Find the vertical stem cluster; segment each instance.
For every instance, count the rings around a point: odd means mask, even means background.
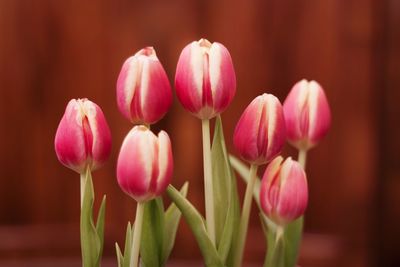
[[[139,253],[141,237],[142,227],[143,223],[144,205],[145,203],[141,202],[137,202],[137,206],[136,213],[134,230],[133,235],[132,248],[130,262],[130,267],[136,267],[138,266],[139,258]]]
[[[204,176],[205,204],[206,216],[206,220],[207,230],[209,237],[215,246],[215,230],[214,207],[214,197],[212,175],[211,148],[210,139],[210,127],[208,119],[202,119],[202,130],[203,152],[203,158]]]
[[[247,233],[249,217],[251,209],[252,196],[254,190],[254,186],[256,179],[258,166],[253,164],[250,166],[249,180],[247,184],[243,205],[243,208],[239,227],[238,240],[234,264],[237,267],[241,266],[243,255],[246,237]]]

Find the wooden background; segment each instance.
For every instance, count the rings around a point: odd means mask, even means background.
[[[162,1],[102,0],[96,1],[0,0],[0,262],[0,266],[45,266],[43,259],[52,259],[67,266],[79,266],[79,262],[70,261],[79,258],[79,177],[57,161],[53,146],[55,131],[69,99],[87,97],[99,104],[107,117],[113,136],[113,149],[110,161],[93,175],[98,200],[103,193],[108,196],[105,258],[114,266],[114,241],[122,242],[127,221],[134,219],[135,204],[118,187],[115,176],[115,163],[120,144],[131,125],[118,113],[115,97],[115,82],[124,59],[145,46],[154,46],[172,82],[179,53],[186,44],[202,37],[223,43],[230,51],[235,64],[238,87],[233,103],[223,115],[224,125],[229,150],[233,152],[232,135],[235,124],[246,105],[256,96],[264,92],[273,93],[283,101],[291,86],[302,78],[315,79],[324,86],[332,108],[333,126],[327,138],[309,154],[310,203],[307,211],[306,230],[300,262],[301,266],[361,266],[399,266],[400,233],[398,226],[400,219],[400,103],[400,0],[310,0],[306,1],[258,0],[176,0]],[[166,129],[172,137],[176,165],[173,184],[180,187],[186,179],[190,181],[189,199],[203,212],[203,186],[202,179],[200,122],[184,111],[175,98],[172,110],[154,129]],[[187,226],[183,221],[171,260],[183,262],[200,260],[198,248]],[[245,259],[248,264],[261,265],[265,247],[254,206]],[[296,155],[288,146],[284,155]]]

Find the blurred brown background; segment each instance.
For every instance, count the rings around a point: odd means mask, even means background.
[[[0,0],[0,266],[79,266],[79,179],[76,173],[64,167],[57,161],[53,147],[55,131],[69,99],[87,97],[99,104],[107,117],[113,136],[113,154],[105,167],[93,174],[98,201],[103,193],[108,197],[105,260],[111,266],[117,266],[114,257],[114,241],[122,242],[127,221],[134,219],[135,205],[118,187],[115,176],[115,161],[122,139],[131,126],[118,112],[115,99],[115,84],[123,60],[145,46],[154,46],[172,82],[179,53],[186,44],[202,37],[221,42],[230,50],[236,68],[238,87],[235,99],[223,116],[228,148],[232,153],[232,131],[243,109],[256,95],[266,92],[275,94],[283,101],[291,86],[302,78],[315,79],[324,86],[332,108],[333,124],[328,137],[309,153],[308,169],[310,190],[310,203],[306,216],[306,232],[303,242],[300,264],[307,267],[320,266],[400,266],[400,232],[397,225],[400,221],[400,92],[400,0],[311,0],[307,1],[257,0],[176,0],[162,1],[104,0],[98,1]],[[190,181],[189,198],[203,212],[203,194],[200,122],[184,111],[175,98],[172,110],[154,129],[166,129],[172,137],[176,167],[173,185],[180,186],[186,180]],[[186,224],[182,222],[171,260],[191,266],[201,258],[198,248]],[[263,261],[265,244],[254,206],[245,259],[247,263],[259,267]],[[284,154],[295,156],[295,152],[288,147]],[[244,184],[239,182],[242,193]]]

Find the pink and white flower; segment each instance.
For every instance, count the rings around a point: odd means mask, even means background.
[[[188,44],[182,51],[177,66],[175,80],[175,84],[177,96],[184,108],[196,116],[201,119],[210,119],[223,112],[231,102],[236,92],[236,78],[231,56],[226,47],[221,44],[216,42],[212,43],[205,39],[201,39]]]
[[[317,82],[313,81],[302,80],[294,85],[286,99],[283,105],[286,123],[287,134],[289,142],[298,149],[303,149],[308,150],[317,144],[327,133],[331,124],[331,114],[327,98],[322,87]]]
[[[284,162],[282,157],[279,156],[272,161],[268,166],[261,181],[260,198],[260,203],[263,211],[271,220],[280,225],[286,225],[304,214],[306,208],[308,203],[308,189],[306,175],[300,164],[289,157]]]
[[[147,47],[137,52],[134,56],[128,58],[123,65],[117,81],[117,102],[120,112],[133,123],[138,124],[152,124],[158,121],[166,114],[172,103],[172,93],[170,84],[167,75],[156,54],[155,50],[151,47]]]
[[[117,176],[118,182],[122,190],[137,201],[142,202],[150,200],[162,194],[165,190],[171,180],[173,169],[173,161],[171,145],[169,137],[167,133],[162,131],[156,136],[146,126],[135,126],[128,134],[125,138],[121,147],[117,164]]]
[[[58,127],[55,138],[55,150],[58,158],[61,163],[79,173],[83,173],[88,166],[93,171],[101,166],[109,157],[111,150],[111,133],[103,113],[99,106],[87,99],[72,99],[68,104]]]
[[[276,97],[270,94],[264,94],[255,98],[244,111],[236,126],[233,139],[234,145],[242,158],[252,164],[261,165],[270,161],[280,153],[286,140],[284,115],[283,114],[282,105]]]

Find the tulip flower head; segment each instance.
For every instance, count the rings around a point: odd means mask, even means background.
[[[117,102],[120,112],[133,123],[138,124],[151,124],[157,122],[165,115],[172,103],[172,93],[170,84],[167,75],[156,54],[155,50],[151,47],[147,47],[137,52],[134,56],[128,58],[123,65],[117,81]]]
[[[55,138],[55,150],[58,158],[61,163],[79,173],[83,173],[88,166],[93,171],[101,166],[109,157],[111,150],[111,134],[103,113],[99,106],[87,99],[71,99],[68,104],[58,127]]]
[[[261,165],[270,161],[280,153],[286,140],[285,127],[285,123],[283,114],[282,105],[276,97],[270,94],[264,94],[255,98],[244,111],[236,126],[233,139],[234,145],[242,158],[252,164]]]
[[[188,44],[182,51],[177,66],[175,80],[176,93],[179,100],[185,109],[192,113],[200,119],[209,119],[214,117],[224,111],[231,102],[236,92],[236,77],[231,57],[226,47],[221,44],[216,42],[212,43],[205,39],[201,39]]]
[[[298,149],[303,149],[308,150],[317,144],[327,133],[330,127],[331,121],[331,117],[329,105],[323,89],[317,82],[313,81],[302,80],[294,85],[283,105],[284,112],[285,116],[287,133],[289,142]]]
[[[300,164],[289,157],[284,162],[282,157],[279,156],[272,161],[268,166],[261,181],[260,196],[260,202],[263,212],[273,221],[279,225],[286,225],[304,214],[308,201],[308,191],[306,175]]]
[[[156,136],[146,126],[135,126],[128,134],[125,138],[121,147],[117,164],[117,176],[118,182],[122,190],[137,201],[142,202],[150,200],[162,194],[165,190],[171,180],[173,169],[173,161],[171,145],[169,137],[167,133],[162,131]]]

